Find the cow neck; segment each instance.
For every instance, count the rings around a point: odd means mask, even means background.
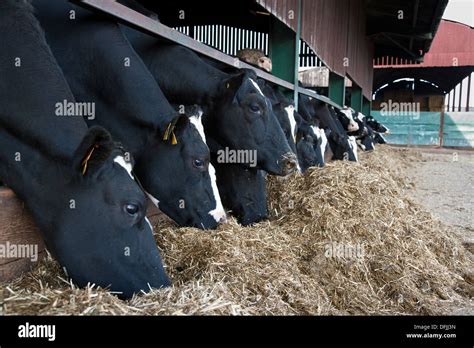
[[[51,14],[43,9],[38,10],[39,16],[47,33],[48,40],[62,68],[74,94],[79,102],[87,102],[94,101],[97,115],[96,119],[86,121],[91,125],[98,124],[109,130],[116,139],[124,144],[133,155],[137,156],[158,131],[161,135],[176,113],[165,97],[141,59],[136,53],[116,23],[91,16],[88,12],[65,2],[66,9],[73,8],[76,12],[76,21],[65,20],[63,15],[51,17]],[[65,47],[69,46],[74,41],[74,54],[69,54]]]
[[[13,190],[18,197],[24,201],[34,215],[35,221],[43,231],[50,231],[52,226],[48,225],[53,221],[56,212],[60,205],[62,210],[69,203],[69,198],[60,199],[61,191],[57,188],[64,187],[73,170],[65,164],[60,163],[38,148],[24,142],[20,140],[21,136],[9,132],[5,129],[0,128],[0,168],[0,177],[5,184]]]
[[[87,129],[82,119],[75,117],[64,117],[57,114],[57,104],[65,100],[74,101],[74,98],[57,63],[51,53],[46,43],[41,29],[37,21],[32,14],[30,6],[23,2],[23,6],[18,2],[10,8],[5,9],[0,10],[0,31],[2,38],[2,48],[0,52],[0,75],[5,84],[0,84],[0,95],[5,102],[0,103],[0,126],[5,127],[19,136],[32,146],[38,148],[47,153],[50,157],[63,161],[68,161],[81,141]],[[15,23],[11,26],[11,18],[15,18]],[[21,36],[21,43],[17,42]]]

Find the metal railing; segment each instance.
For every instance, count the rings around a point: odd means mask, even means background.
[[[297,92],[317,99],[335,107],[340,109],[342,107],[325,96],[319,95],[314,91],[296,86],[292,83],[286,81],[228,55],[216,49],[198,41],[184,34],[130,8],[115,1],[89,0],[69,0],[80,6],[107,14],[124,24],[134,28],[147,34],[162,38],[184,46],[200,54],[237,68],[244,68],[253,69],[256,73],[258,77],[292,91],[295,91],[295,86]]]

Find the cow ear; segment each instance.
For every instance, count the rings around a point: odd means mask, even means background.
[[[163,134],[163,141],[171,143],[172,145],[176,145],[178,142],[177,134],[180,134],[181,132],[189,123],[190,122],[188,116],[185,114],[177,114],[179,115],[175,116],[167,126]]]
[[[230,90],[235,92],[235,91],[239,89],[243,82],[245,75],[246,77],[246,72],[244,71],[238,72],[240,73],[235,74],[230,77],[223,80],[223,85],[225,90]]]
[[[89,129],[78,148],[75,152],[73,160],[73,168],[75,172],[79,172],[83,176],[90,176],[97,172],[111,155],[115,145],[109,132],[103,128],[95,126]]]

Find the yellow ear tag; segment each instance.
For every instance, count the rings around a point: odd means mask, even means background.
[[[170,123],[167,128],[164,134],[163,140],[165,141],[169,139],[169,135],[170,131],[171,123]]]
[[[177,143],[177,139],[173,130],[171,133],[172,134],[172,138],[171,143],[172,145],[176,145]]]
[[[88,165],[88,161],[89,161],[94,151],[98,146],[96,145],[94,145],[90,150],[86,157],[84,159],[81,164],[82,166],[82,175],[84,176],[87,170]]]
[[[228,90],[230,87],[230,83],[227,83],[227,86],[226,86]]]

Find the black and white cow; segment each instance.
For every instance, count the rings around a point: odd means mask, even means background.
[[[97,117],[86,121],[90,125],[100,125],[106,127],[112,135],[126,145],[136,160],[135,172],[151,200],[167,215],[182,226],[192,226],[205,229],[216,227],[218,223],[225,221],[226,217],[217,188],[214,167],[209,163],[210,156],[202,130],[201,115],[180,115],[168,102],[155,80],[123,34],[119,26],[108,19],[64,1],[34,0],[38,15],[46,31],[47,39],[78,101],[95,103]],[[69,16],[71,10],[75,11],[75,17],[72,21]],[[165,131],[169,134],[168,140],[164,140]]]
[[[245,226],[253,224],[268,218],[266,185],[263,171],[253,168],[248,168],[242,165],[236,164],[223,164],[216,162],[215,166],[217,174],[217,182],[224,206],[229,209],[231,214],[237,218],[238,222]]]
[[[372,116],[368,116],[367,118],[366,116],[366,124],[371,127],[373,131],[382,134],[387,134],[391,131],[386,126],[382,124],[373,117]]]
[[[353,116],[355,121],[359,124],[359,130],[349,133],[350,135],[355,137],[356,141],[360,148],[364,151],[373,151],[375,148],[375,142],[374,138],[375,134],[371,127],[367,123],[366,116],[359,112],[354,112]]]
[[[319,128],[316,121],[311,124],[306,121],[295,109],[292,101],[287,98],[279,89],[276,85],[271,87],[267,82],[262,89],[264,93],[272,102],[276,115],[288,141],[293,151],[297,154],[298,162],[298,170],[303,174],[308,168],[317,166],[321,167],[324,166],[324,154],[327,141],[325,134]],[[259,80],[259,84],[263,84],[263,80]]]
[[[119,292],[121,297],[129,297],[138,292],[169,285],[152,232],[152,228],[146,217],[146,197],[132,177],[131,164],[125,157],[125,150],[111,139],[109,133],[102,128],[88,128],[82,118],[69,116],[61,112],[60,106],[64,100],[75,102],[74,97],[44,38],[43,34],[28,2],[15,0],[1,0],[0,5],[0,179],[10,187],[25,202],[41,232],[49,250],[78,286],[85,286],[90,283]]]
[[[337,116],[339,120],[343,126],[346,132],[354,132],[358,130],[359,126],[357,122],[353,119],[353,110],[347,107],[343,107],[345,108],[339,110],[335,109]]]
[[[334,108],[315,98],[311,98],[300,94],[299,99],[299,111],[305,120],[309,120],[309,122],[314,122],[316,119],[319,129],[324,129],[327,137],[328,144],[326,157],[330,159],[341,160],[357,161],[357,147],[354,139],[349,137],[344,127],[339,120],[336,112]]]
[[[130,29],[124,29],[135,48],[159,84],[167,98],[173,103],[196,104],[202,106],[204,111],[203,122],[207,137],[220,147],[236,150],[257,151],[257,167],[275,175],[287,175],[296,169],[297,161],[268,102],[256,81],[256,74],[250,70],[242,70],[236,74],[227,74],[208,64],[192,51],[184,47],[174,44],[164,43],[146,35]],[[210,145],[211,152],[218,151]]]
[[[327,142],[326,136],[323,129],[322,131],[317,125],[312,125],[305,120],[298,112],[295,112],[295,116],[297,123],[297,154],[302,174],[310,167],[324,167],[325,163],[324,155],[326,150]]]

